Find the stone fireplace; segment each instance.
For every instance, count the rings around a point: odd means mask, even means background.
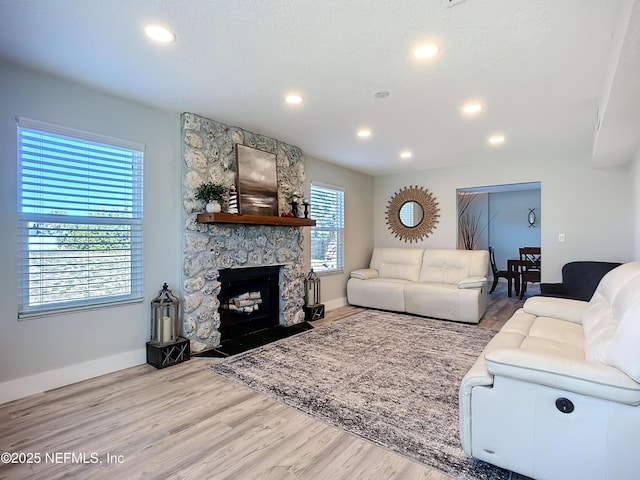
[[[192,352],[197,353],[219,346],[221,337],[220,295],[222,288],[220,273],[238,269],[238,274],[249,273],[248,267],[276,267],[279,282],[277,324],[290,326],[304,321],[304,276],[302,242],[304,228],[289,226],[229,224],[203,224],[196,221],[197,214],[203,211],[203,204],[194,197],[195,190],[204,180],[228,185],[236,183],[236,168],[235,145],[238,143],[276,154],[279,204],[279,212],[289,210],[287,200],[293,192],[302,192],[304,180],[304,160],[300,149],[268,137],[233,127],[190,113],[183,113],[181,117],[182,156],[184,161],[183,192],[184,227],[183,238],[183,283],[181,291],[183,314],[182,336],[190,340]]]

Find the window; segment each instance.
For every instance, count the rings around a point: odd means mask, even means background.
[[[19,118],[18,126],[19,318],[116,302],[134,301],[142,299],[142,202],[143,154],[144,146],[31,120]]]
[[[311,183],[311,202],[312,216],[316,221],[316,226],[311,228],[311,267],[316,273],[344,271],[344,190],[337,187]]]

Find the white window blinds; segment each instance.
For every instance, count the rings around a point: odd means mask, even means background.
[[[344,271],[344,190],[336,187],[312,183],[310,195],[312,218],[316,221],[316,225],[311,228],[311,267],[316,273]]]
[[[399,212],[399,217],[402,224],[409,227],[415,226],[416,222],[414,220],[414,213],[413,202],[406,202],[401,208]]]
[[[19,318],[116,302],[131,301],[142,298],[143,145],[21,118],[18,122],[18,146],[19,292]]]

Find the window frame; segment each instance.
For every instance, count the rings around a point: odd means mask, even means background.
[[[17,117],[17,171],[18,281],[18,320],[102,308],[117,305],[143,302],[144,289],[143,214],[144,161],[145,145],[138,143],[22,117]],[[130,187],[124,197],[124,202],[130,202],[130,211],[126,208],[127,216],[100,216],[102,206],[115,207],[121,199],[99,201],[82,213],[65,211],[55,212],[52,207],[54,192],[44,192],[46,212],[29,211],[37,208],[29,205],[29,198],[24,189],[28,160],[22,145],[27,143],[28,136],[22,132],[34,132],[51,137],[62,136],[81,144],[120,150],[130,156],[131,165],[130,183]],[[66,298],[49,302],[31,303],[33,285],[30,284],[30,263],[34,256],[31,248],[34,235],[32,226],[44,223],[55,224],[60,228],[74,226],[80,230],[88,231],[92,228],[102,231],[118,232],[120,226],[127,232],[128,248],[122,250],[123,254],[114,256],[127,259],[125,287],[128,292],[84,298]],[[45,177],[46,172],[36,170],[36,179]],[[82,258],[78,250],[70,250],[77,253],[68,258]],[[83,182],[73,182],[72,187],[77,188]],[[87,154],[87,165],[94,154]],[[90,174],[95,175],[97,170],[89,169]],[[96,248],[85,251],[107,251]],[[113,181],[107,180],[106,184],[112,187]],[[91,264],[91,260],[85,259],[87,265]],[[107,154],[97,157],[102,160]],[[52,190],[63,187],[48,187]],[[87,193],[87,198],[93,198]]]
[[[345,207],[345,188],[338,186],[316,181],[310,182],[310,195],[312,218],[316,221],[316,225],[311,227],[310,238],[310,259],[311,267],[317,275],[321,276],[323,275],[340,274],[344,273],[345,264],[344,257],[345,239],[344,241]],[[313,199],[313,189],[315,188],[339,192],[341,212],[341,225],[327,227],[318,225],[319,221],[316,208],[318,208]],[[314,248],[313,246],[314,232],[323,231],[336,232],[336,264],[335,268],[317,269],[313,262],[313,254]]]

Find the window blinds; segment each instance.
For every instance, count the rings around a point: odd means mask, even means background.
[[[311,228],[311,267],[317,272],[343,271],[344,267],[344,190],[338,187],[333,187],[315,183],[311,185],[310,195],[312,218],[316,221],[316,225]]]
[[[143,145],[21,118],[18,122],[18,175],[19,267],[20,292],[19,317],[31,315],[121,301],[129,301],[142,298]]]

